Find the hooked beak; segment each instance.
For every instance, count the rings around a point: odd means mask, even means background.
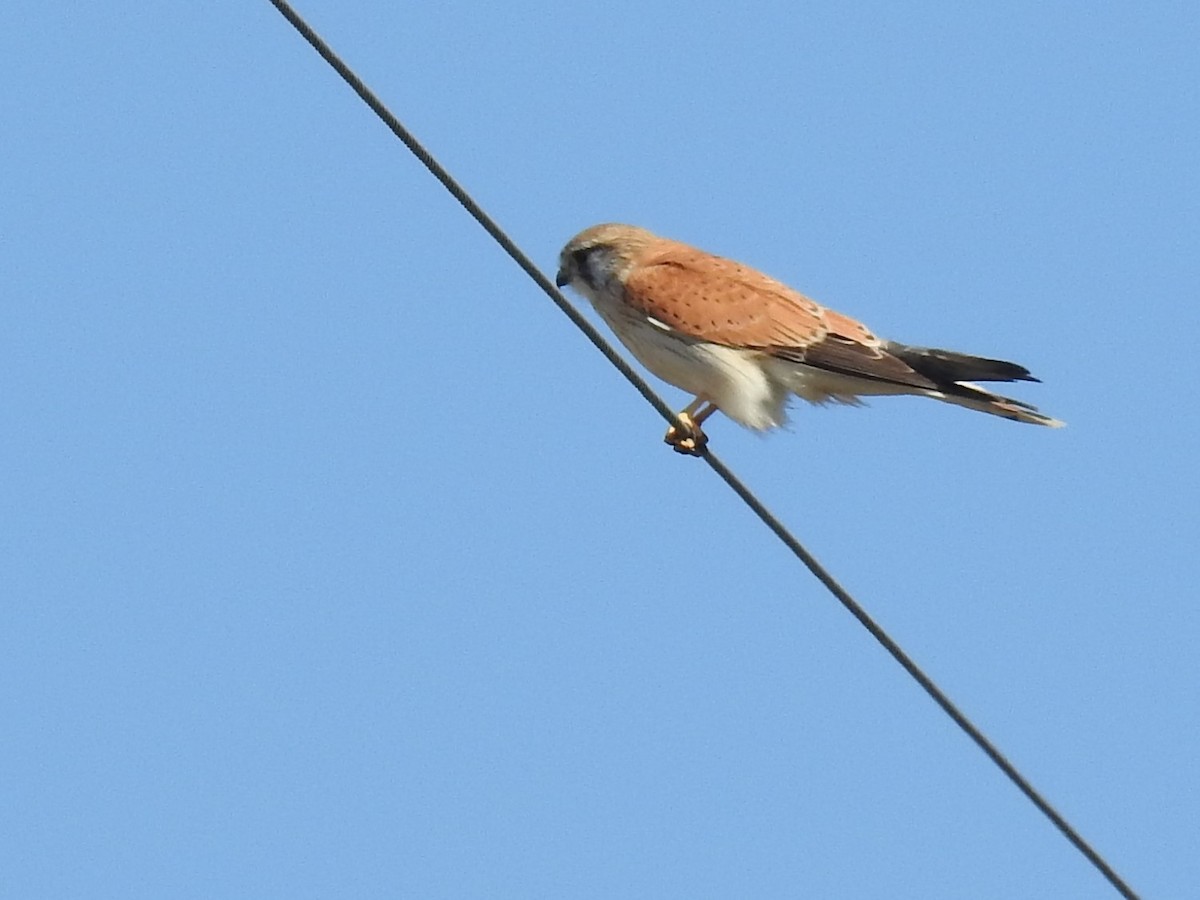
[[[565,270],[565,269],[560,268],[556,274],[555,283],[557,287],[562,288],[569,284],[570,279]]]

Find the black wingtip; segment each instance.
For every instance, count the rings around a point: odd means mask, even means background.
[[[1040,382],[1025,367],[1008,361],[979,357],[941,349],[911,346],[890,341],[884,348],[888,353],[901,359],[914,370],[932,381],[942,384],[964,381],[993,381],[1006,382],[1023,381]]]

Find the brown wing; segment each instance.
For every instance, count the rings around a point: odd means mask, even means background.
[[[724,345],[757,350],[778,357],[841,373],[931,389],[935,384],[881,348],[882,342],[860,323],[825,307],[754,269],[682,244],[662,242],[638,261],[625,280],[625,300],[644,314],[691,338]]]

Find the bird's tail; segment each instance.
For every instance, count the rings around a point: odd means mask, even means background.
[[[939,349],[910,346],[890,341],[884,348],[888,353],[901,359],[915,371],[934,383],[938,389],[930,395],[947,402],[1012,420],[1056,428],[1065,426],[1064,422],[1042,414],[1033,405],[994,393],[972,382],[979,381],[998,381],[1002,382],[1039,381],[1024,367],[1014,363]]]
[[[1034,406],[1015,399],[996,394],[969,382],[957,382],[940,390],[938,398],[950,403],[1016,421],[1056,428],[1064,427],[1065,422],[1040,413]]]

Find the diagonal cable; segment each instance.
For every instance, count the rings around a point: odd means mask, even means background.
[[[1035,788],[908,655],[745,484],[712,452],[702,447],[701,454],[710,467],[861,624],[941,708],[1124,898],[1137,900],[1137,895],[1113,868]],[[285,0],[268,0],[432,174],[666,421],[685,427],[672,410],[584,316],[576,310],[515,243]]]

